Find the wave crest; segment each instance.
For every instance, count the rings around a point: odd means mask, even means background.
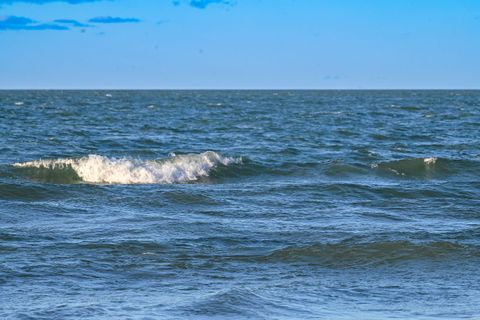
[[[386,173],[392,173],[399,176],[421,177],[423,176],[430,177],[441,172],[446,173],[448,170],[446,161],[444,161],[435,157],[430,157],[426,158],[414,158],[397,160],[372,164],[371,168],[379,170]]]
[[[225,157],[213,151],[209,151],[197,154],[176,155],[172,154],[169,158],[157,160],[143,160],[123,158],[111,158],[98,155],[90,155],[79,158],[65,158],[46,160],[39,160],[13,164],[13,166],[22,170],[29,177],[36,180],[61,183],[72,183],[77,182],[115,184],[166,184],[190,182],[196,181],[203,177],[207,177],[214,168],[242,162],[240,158]]]

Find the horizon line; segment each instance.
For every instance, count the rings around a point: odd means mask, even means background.
[[[480,90],[480,86],[479,88],[0,88],[0,91],[476,91]]]

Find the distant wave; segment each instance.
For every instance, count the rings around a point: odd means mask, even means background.
[[[431,175],[437,172],[441,172],[446,173],[448,169],[447,164],[448,160],[439,159],[435,157],[430,157],[426,158],[414,158],[397,160],[391,161],[372,164],[371,167],[387,173],[392,173],[396,175],[403,176],[418,177]]]
[[[364,265],[393,263],[412,260],[450,258],[454,256],[461,257],[478,257],[478,246],[474,245],[461,244],[456,242],[440,241],[417,243],[406,241],[385,241],[366,243],[350,243],[345,241],[340,243],[326,244],[321,243],[305,246],[300,246],[288,247],[274,251],[268,256],[262,258],[262,260],[274,262],[303,262],[317,264],[334,267],[341,266],[359,266]]]
[[[12,164],[14,167],[20,169],[24,175],[35,180],[60,183],[73,183],[78,182],[108,184],[165,184],[180,183],[196,181],[203,177],[208,177],[213,169],[241,162],[241,158],[226,157],[212,151],[197,154],[175,155],[164,159],[154,160],[143,160],[123,158],[111,158],[98,155],[91,155],[79,158],[66,158],[32,161]]]

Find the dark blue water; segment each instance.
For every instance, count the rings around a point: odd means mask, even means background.
[[[0,104],[0,319],[224,319],[228,318],[277,319],[480,319],[480,91],[1,91]]]

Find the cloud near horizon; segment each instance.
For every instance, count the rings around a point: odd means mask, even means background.
[[[3,19],[0,19],[0,31],[5,30],[69,30],[70,28],[66,26],[58,24],[50,23],[39,23],[36,21],[29,18],[17,16],[9,16]]]
[[[137,18],[124,18],[118,17],[104,16],[102,17],[98,17],[92,18],[87,22],[94,23],[114,24],[119,23],[137,23],[141,22],[141,20]]]

